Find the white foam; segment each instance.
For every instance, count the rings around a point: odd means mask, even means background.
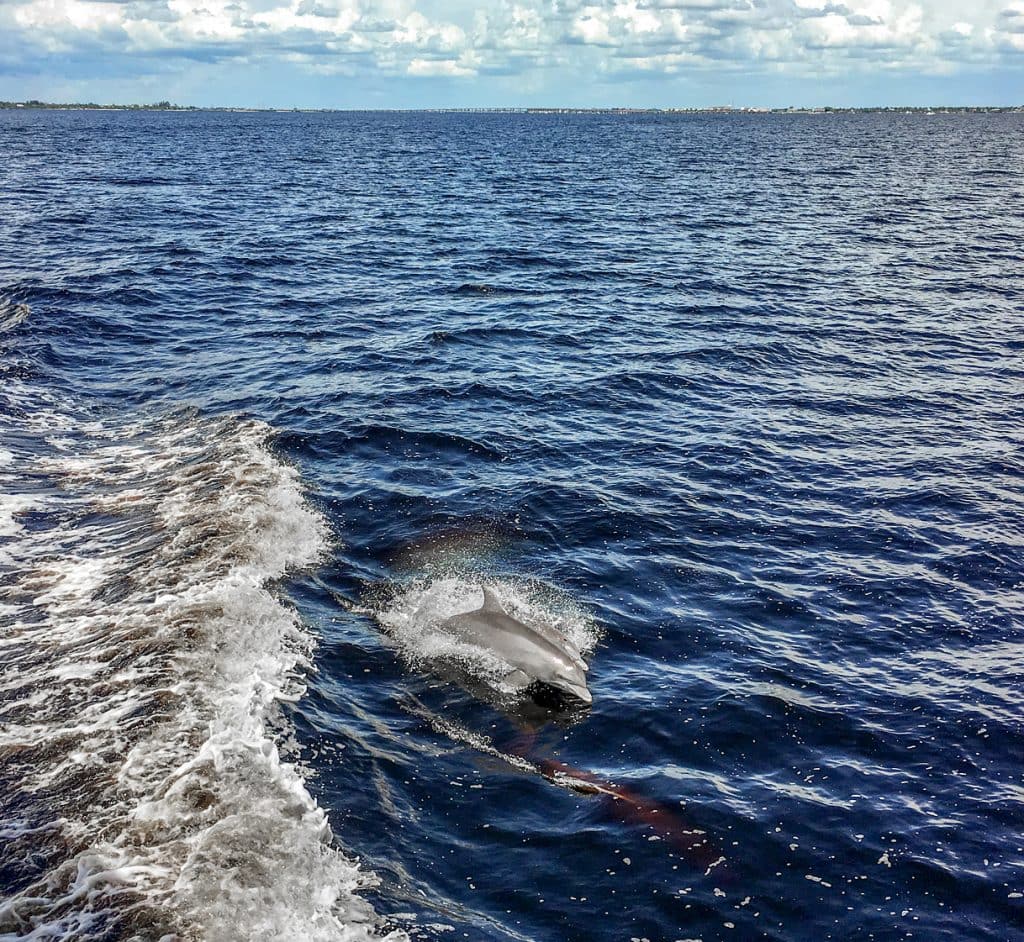
[[[32,508],[36,502],[26,495],[12,494],[0,494],[0,538],[10,537],[22,531],[23,527],[16,517]],[[2,462],[3,453],[0,453],[0,465]]]
[[[30,314],[30,308],[25,303],[15,303],[11,300],[0,298],[0,333],[12,330],[26,320]]]
[[[3,604],[10,627],[0,638],[0,748],[14,758],[21,804],[31,810],[24,822],[6,822],[16,835],[30,834],[53,852],[55,862],[26,889],[0,901],[0,932],[41,939],[89,939],[123,922],[126,937],[226,940],[349,940],[374,938],[375,913],[357,893],[373,880],[333,846],[326,816],[309,794],[299,768],[282,759],[270,728],[280,724],[279,704],[299,697],[314,640],[273,590],[273,582],[288,571],[314,564],[328,543],[325,522],[304,502],[298,475],[268,450],[269,428],[261,423],[183,416],[149,426],[115,426],[63,416],[55,408],[25,413],[23,431],[66,430],[32,465],[35,476],[48,476],[59,519],[38,533],[25,532],[16,517],[33,502],[18,492],[20,478],[0,468],[0,530],[18,579]]]

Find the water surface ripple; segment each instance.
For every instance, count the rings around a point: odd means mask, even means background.
[[[705,116],[85,113],[0,112],[0,617],[3,621],[1,936],[84,938],[342,938],[394,931],[427,940],[992,940],[1024,937],[1024,292],[1024,115]],[[593,709],[561,715],[506,703],[417,657],[393,632],[416,598],[464,598],[485,579],[597,643],[590,654]]]

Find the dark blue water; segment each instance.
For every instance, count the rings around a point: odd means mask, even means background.
[[[9,423],[12,476],[45,497],[58,485],[20,470],[57,445],[32,417],[34,395],[62,416],[63,454],[95,455],[82,432],[138,443],[117,465],[162,467],[154,427],[219,469],[209,499],[248,479],[217,451],[248,418],[268,423],[268,443],[332,534],[315,565],[286,560],[279,598],[317,645],[273,736],[328,816],[337,848],[381,882],[363,891],[387,930],[400,927],[419,940],[1006,940],[1024,937],[1024,290],[1024,115],[628,116],[23,113],[0,113],[0,287],[9,328],[0,338]],[[405,652],[379,623],[401,593],[489,580],[601,636],[589,655],[593,708],[566,712],[499,703]],[[9,818],[85,822],[64,845],[21,835],[5,864],[10,938],[41,924],[24,889],[108,834],[90,826],[91,778],[76,784],[73,815],[57,781],[33,790],[3,776]],[[118,535],[122,583],[140,589],[151,539],[175,541],[164,504],[162,523]],[[119,922],[110,894],[93,936],[160,938],[162,896],[144,922]],[[101,525],[14,507],[10,533]],[[60,671],[11,695],[5,710],[61,693]],[[32,592],[30,570],[11,565],[3,620]],[[87,595],[98,625],[121,596],[101,579]],[[280,481],[277,472],[235,502],[239,513]],[[259,938],[313,938],[287,919]],[[248,844],[240,839],[223,870],[244,868]],[[203,937],[192,908],[174,931]],[[608,790],[565,788],[559,772]],[[142,733],[110,751],[112,769]],[[238,532],[263,533],[258,512]],[[216,762],[205,787],[218,795]]]

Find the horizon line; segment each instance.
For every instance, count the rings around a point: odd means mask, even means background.
[[[938,112],[954,113],[973,112],[1024,112],[1024,103],[1013,105],[982,104],[878,105],[761,106],[724,104],[700,106],[631,106],[619,105],[585,106],[559,105],[499,106],[377,107],[330,107],[234,105],[181,105],[164,100],[150,103],[49,102],[36,99],[0,100],[0,110],[108,110],[195,111],[272,113],[581,113],[665,114],[734,113],[758,114],[767,113]]]

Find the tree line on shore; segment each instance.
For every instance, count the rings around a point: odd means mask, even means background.
[[[801,113],[824,114],[875,113],[1001,113],[1024,112],[1024,105],[1010,106],[977,105],[972,106],[907,106],[835,107],[831,106],[815,107],[761,108],[724,106],[679,108],[605,107],[591,108],[563,107],[481,108],[456,108],[418,109],[437,112],[561,114],[689,114],[722,113],[744,114],[759,113],[784,114]],[[53,103],[33,99],[20,102],[0,100],[0,110],[23,109],[147,111],[251,111],[284,112],[293,111],[326,112],[361,109],[200,107],[192,105],[179,105],[164,101],[148,104],[100,104],[92,102],[70,103]]]

